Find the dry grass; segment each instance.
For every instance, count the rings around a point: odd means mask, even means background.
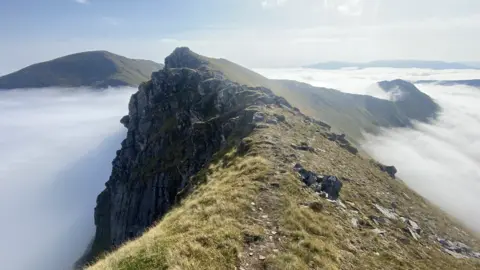
[[[264,159],[257,157],[232,157],[223,160],[230,160],[226,163],[222,161],[214,165],[210,166],[206,182],[193,193],[179,206],[174,209],[168,214],[155,226],[138,239],[128,243],[93,266],[88,269],[123,269],[127,270],[140,269],[233,269],[237,262],[237,255],[241,250],[245,233],[258,231],[260,229],[247,222],[247,218],[250,202],[255,198],[261,182],[269,171],[269,163]],[[226,155],[234,155],[234,151]]]

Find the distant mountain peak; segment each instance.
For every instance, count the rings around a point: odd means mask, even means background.
[[[31,65],[13,73],[0,77],[0,89],[30,88],[53,87],[81,87],[102,88],[118,86],[136,86],[149,79],[152,72],[161,69],[163,65],[148,60],[132,59],[103,50],[96,50],[76,53],[51,60]]]
[[[177,47],[171,54],[165,58],[165,66],[168,68],[180,68],[185,67],[193,69],[196,69],[209,63],[205,59],[205,58],[197,54],[192,51],[187,47]]]

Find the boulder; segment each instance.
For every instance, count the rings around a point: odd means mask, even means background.
[[[467,245],[461,242],[457,241],[451,241],[446,239],[438,238],[437,237],[437,241],[443,246],[445,252],[455,257],[456,258],[480,258],[480,253],[478,252],[473,251],[473,249]]]
[[[300,145],[298,145],[292,144],[291,147],[297,150],[313,152],[315,152],[315,149],[307,144],[306,142],[301,142]]]
[[[321,184],[321,191],[326,193],[327,194],[329,199],[334,200],[338,199],[340,191],[343,185],[343,184],[337,177],[333,176],[324,176],[322,181]]]
[[[387,173],[391,178],[395,179],[395,174],[398,172],[395,166],[387,166],[380,163],[376,162],[377,167],[382,171]]]

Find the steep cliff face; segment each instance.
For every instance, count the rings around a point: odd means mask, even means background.
[[[260,87],[254,88],[239,85],[226,80],[206,68],[198,58],[189,57],[189,49],[180,48],[167,58],[165,69],[153,73],[151,80],[141,85],[138,92],[132,96],[129,105],[129,114],[120,120],[128,130],[127,138],[122,142],[122,146],[113,162],[113,171],[104,191],[98,196],[95,212],[95,222],[97,229],[92,249],[85,260],[89,261],[99,254],[121,244],[131,238],[139,235],[167,212],[178,199],[179,192],[188,192],[192,176],[196,174],[210,162],[214,154],[235,145],[255,127],[252,120],[256,110],[254,105],[271,104],[280,104],[291,107],[285,100],[274,95],[270,90]],[[191,69],[185,66],[196,67]]]

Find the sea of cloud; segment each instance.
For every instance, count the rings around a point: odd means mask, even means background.
[[[26,269],[55,270],[70,269],[71,265],[82,255],[94,235],[93,211],[96,203],[96,197],[103,189],[111,171],[111,163],[125,135],[125,130],[119,122],[120,118],[128,112],[128,99],[135,89],[125,88],[97,92],[86,89],[40,89],[5,91],[0,91],[0,237],[0,261],[3,269],[20,270]]]
[[[442,112],[438,119],[430,124],[416,123],[414,129],[397,128],[385,130],[378,136],[367,135],[363,147],[375,158],[383,163],[395,165],[399,171],[398,176],[417,192],[462,221],[472,229],[480,232],[480,89],[464,86],[443,86],[432,84],[415,84],[419,89],[433,98],[442,107]],[[329,87],[350,93],[367,94],[382,98],[387,98],[378,88],[372,87],[376,82],[384,80],[403,79],[412,81],[425,80],[456,80],[480,78],[480,70],[436,70],[414,69],[370,68],[355,70],[351,69],[341,70],[285,69],[262,69],[256,71],[272,79],[291,79],[305,82],[317,86]]]

